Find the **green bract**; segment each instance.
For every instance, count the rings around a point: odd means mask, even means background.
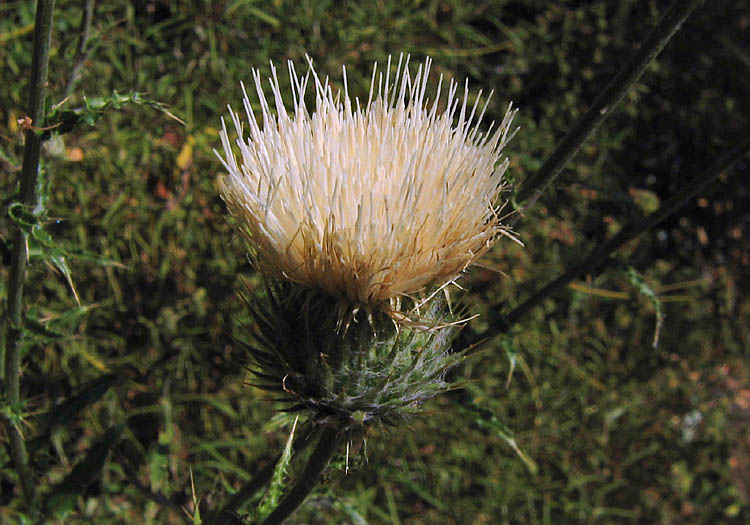
[[[442,298],[434,298],[421,317],[419,327],[409,323],[396,323],[382,311],[362,312],[347,325],[339,325],[335,313],[336,299],[328,295],[284,282],[269,285],[266,297],[247,300],[255,318],[254,341],[245,344],[254,358],[254,385],[277,394],[280,400],[287,404],[286,411],[310,411],[315,418],[353,429],[370,424],[395,424],[416,411],[424,401],[451,387],[445,378],[446,372],[464,357],[450,351],[451,342],[458,329],[457,325],[448,323],[452,317],[444,306]]]

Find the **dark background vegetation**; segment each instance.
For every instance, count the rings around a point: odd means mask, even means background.
[[[25,437],[37,440],[32,461],[44,488],[58,482],[113,423],[126,425],[99,479],[88,484],[69,504],[69,522],[178,523],[182,511],[153,501],[153,495],[192,509],[191,471],[200,502],[213,509],[281,449],[291,427],[263,394],[244,384],[246,356],[229,336],[246,333],[249,320],[237,292],[257,283],[217,193],[217,128],[228,103],[240,108],[240,80],[250,81],[252,66],[267,74],[269,59],[281,67],[291,58],[302,69],[306,52],[337,87],[341,85],[340,64],[347,64],[351,93],[366,96],[372,62],[403,52],[434,57],[434,71],[495,93],[487,121],[500,118],[509,101],[519,108],[520,131],[509,148],[512,180],[521,181],[537,168],[652,27],[669,2],[650,0],[573,2],[428,0],[355,2],[222,0],[186,1],[98,1],[82,80],[67,106],[78,107],[84,98],[136,91],[168,105],[186,126],[149,106],[129,105],[50,143],[46,149],[48,230],[62,246],[95,254],[107,262],[70,258],[72,277],[83,307],[79,308],[65,279],[48,264],[33,262],[26,292],[27,316],[39,324],[23,362],[23,394],[28,401]],[[348,474],[341,456],[316,495],[295,518],[301,523],[747,523],[750,519],[750,293],[750,219],[747,159],[655,231],[618,252],[611,262],[533,310],[508,338],[496,341],[457,372],[465,390],[432,401],[407,427],[369,434],[365,446],[351,450]],[[493,304],[516,304],[628,221],[643,216],[747,134],[750,122],[750,7],[746,1],[715,0],[701,5],[615,112],[535,208],[515,226],[525,248],[501,240],[483,262],[498,271],[476,267],[463,280],[470,309],[484,314],[470,329],[481,335]],[[9,2],[0,4],[0,160],[4,206],[13,199],[23,140],[17,122],[25,113],[35,2]],[[73,60],[81,15],[81,1],[57,0],[50,71],[50,103],[60,102]],[[1,447],[0,518],[13,524],[20,503],[11,462]],[[653,348],[656,306],[630,283],[626,266],[637,268],[662,303],[666,316],[657,348]],[[85,407],[49,424],[59,403],[83,390]],[[3,220],[3,297],[11,223]]]

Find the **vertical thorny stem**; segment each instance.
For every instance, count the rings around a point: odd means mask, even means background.
[[[261,525],[280,525],[300,506],[309,494],[328,465],[343,438],[344,432],[339,428],[333,426],[322,429],[316,448],[312,453],[305,468],[292,488],[281,501],[276,509],[263,521]]]
[[[543,193],[547,186],[557,178],[565,166],[576,154],[582,145],[596,130],[645,71],[647,67],[656,57],[690,14],[703,0],[675,0],[654,28],[649,36],[627,62],[623,66],[601,94],[596,98],[587,112],[580,118],[540,169],[525,181],[515,200],[526,208],[531,207]]]
[[[750,150],[750,138],[746,138],[744,141],[718,159],[703,173],[695,177],[654,212],[639,220],[627,225],[618,233],[593,250],[564,273],[541,289],[509,313],[505,319],[509,327],[514,324],[533,307],[539,304],[542,300],[568,284],[581,274],[594,268],[604,262],[612,252],[649,230],[673,213],[687,201],[705,188],[733,165],[747,155]]]
[[[643,43],[623,66],[604,90],[594,101],[588,111],[579,119],[539,170],[525,181],[515,198],[517,205],[527,209],[533,206],[549,185],[559,176],[563,169],[577,153],[582,145],[598,128],[642,75],[646,69],[702,0],[675,0],[670,6]],[[507,315],[498,315],[491,328],[495,332],[507,332],[529,309],[585,271],[604,260],[616,249],[654,226],[685,201],[681,198],[688,191],[700,191],[707,183],[697,190],[695,184],[701,184],[710,178],[710,172],[695,179],[663,206],[642,221],[633,224],[595,250],[565,273],[537,292]],[[519,220],[518,213],[511,222]]]
[[[20,405],[20,367],[22,340],[23,306],[23,292],[28,254],[26,233],[18,228],[15,234],[8,283],[6,326],[7,330],[5,354],[4,385],[6,406],[14,410]],[[29,115],[33,127],[38,129],[44,126],[44,113],[54,0],[38,0],[35,23],[33,53],[29,91]],[[25,139],[25,146],[20,185],[20,203],[31,209],[36,208],[39,201],[38,184],[39,161],[42,139],[41,134],[33,129],[27,129]],[[36,489],[24,441],[16,420],[6,417],[4,421],[13,459],[24,496],[29,506],[33,507],[36,501]]]

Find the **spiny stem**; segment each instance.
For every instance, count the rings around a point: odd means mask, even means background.
[[[336,451],[345,434],[339,428],[330,426],[323,429],[316,447],[312,453],[304,470],[292,489],[262,523],[262,525],[280,525],[301,505],[314,487]]]
[[[19,227],[15,234],[8,283],[8,299],[7,332],[5,354],[4,386],[6,404],[12,408],[20,406],[20,363],[22,342],[23,292],[28,254],[26,234]],[[29,116],[34,127],[39,128],[44,126],[44,110],[54,5],[54,0],[38,0],[36,13],[29,102]],[[27,129],[25,139],[25,145],[20,190],[20,202],[32,209],[38,205],[39,197],[37,189],[39,164],[42,138],[34,129]],[[30,508],[34,508],[36,501],[36,486],[28,462],[28,456],[22,435],[16,421],[6,418],[5,423],[13,459],[25,499]]]
[[[707,187],[734,164],[750,152],[750,137],[746,139],[711,165],[706,171],[692,179],[677,193],[668,199],[659,209],[640,220],[627,225],[617,234],[592,251],[585,257],[556,279],[545,286],[505,316],[506,327],[512,326],[527,312],[547,297],[564,287],[584,272],[590,271],[605,261],[612,252],[651,229],[682,206],[685,202]]]
[[[657,24],[647,39],[619,71],[602,93],[596,98],[587,112],[580,118],[540,169],[525,181],[515,199],[517,203],[526,209],[532,207],[541,196],[548,185],[556,179],[570,160],[576,155],[582,145],[598,128],[604,120],[608,117],[637,80],[641,77],[647,67],[660,52],[690,14],[703,0],[675,0]]]

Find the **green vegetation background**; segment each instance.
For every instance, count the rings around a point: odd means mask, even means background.
[[[262,393],[244,384],[246,357],[230,335],[243,335],[249,320],[237,292],[257,283],[215,188],[221,167],[214,155],[220,116],[241,105],[240,80],[250,82],[252,66],[267,74],[269,59],[282,67],[289,58],[301,67],[307,52],[335,86],[341,87],[340,64],[346,64],[352,93],[366,96],[372,62],[401,52],[434,57],[434,72],[495,93],[487,121],[500,117],[511,99],[519,109],[520,131],[508,151],[514,181],[533,172],[652,27],[668,2],[651,0],[573,2],[428,0],[355,2],[218,0],[189,1],[98,1],[82,80],[66,107],[80,107],[84,98],[136,91],[165,104],[186,123],[185,127],[153,108],[131,104],[48,144],[44,159],[50,234],[68,250],[84,250],[110,263],[71,258],[71,276],[83,306],[79,308],[66,280],[48,264],[34,261],[26,290],[28,318],[39,323],[24,361],[25,428],[42,488],[60,481],[110,426],[126,424],[99,478],[86,484],[67,505],[69,523],[176,523],[192,505],[191,470],[198,499],[213,509],[281,449],[291,427]],[[295,518],[298,523],[747,523],[750,519],[750,338],[748,162],[649,235],[625,247],[605,268],[592,268],[586,278],[535,309],[508,338],[493,345],[456,372],[466,388],[432,402],[405,428],[370,433],[365,445],[341,456],[316,495]],[[526,248],[502,241],[463,281],[470,308],[483,316],[469,328],[480,335],[492,319],[491,305],[514,305],[629,220],[642,216],[739,140],[749,127],[750,13],[747,2],[719,0],[702,5],[543,200],[515,227]],[[34,1],[0,4],[0,163],[4,204],[11,202],[20,163],[23,139],[17,123],[26,111]],[[81,15],[81,1],[57,0],[48,102],[60,102],[73,60]],[[0,519],[13,524],[20,504],[6,446],[0,447]],[[630,280],[625,266],[635,267],[660,299],[666,315],[657,348],[652,348],[657,308]],[[83,390],[82,410],[60,413],[59,403]],[[10,223],[3,219],[3,297]],[[152,501],[162,495],[175,509]]]

